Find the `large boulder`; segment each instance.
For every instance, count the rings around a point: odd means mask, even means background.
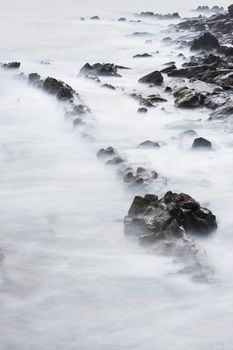
[[[206,50],[210,50],[215,49],[220,47],[220,45],[217,38],[209,32],[206,32],[198,38],[194,40],[191,46],[191,50],[202,50],[202,49]]]
[[[192,149],[196,150],[199,149],[204,149],[208,150],[212,149],[212,143],[206,139],[202,137],[198,137],[200,138],[195,138],[193,142]]]
[[[155,71],[151,73],[145,76],[144,76],[141,78],[139,80],[140,83],[144,83],[154,85],[161,85],[163,83],[163,79],[164,80],[162,75],[161,72],[157,71]]]

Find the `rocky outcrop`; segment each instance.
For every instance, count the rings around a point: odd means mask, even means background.
[[[167,192],[161,200],[155,195],[148,194],[144,197],[136,196],[124,220],[125,235],[133,235],[139,238],[140,243],[153,246],[154,251],[178,258],[180,262],[186,262],[185,271],[192,273],[195,278],[205,279],[208,275],[209,271],[208,265],[205,264],[205,253],[199,249],[192,238],[187,234],[206,236],[217,229],[217,225],[216,218],[211,211],[205,208],[201,207],[199,203],[189,195],[183,193],[177,194],[178,193]]]
[[[44,82],[43,89],[49,93],[55,95],[60,100],[72,100],[74,97],[75,91],[67,84],[61,81],[51,77],[47,77]]]
[[[142,83],[153,85],[161,85],[163,83],[163,79],[164,80],[162,75],[161,72],[157,71],[155,71],[139,79],[139,82]]]

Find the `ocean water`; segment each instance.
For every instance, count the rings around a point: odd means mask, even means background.
[[[175,109],[173,98],[165,95],[162,88],[149,88],[137,83],[140,77],[156,69],[162,69],[164,63],[175,60],[178,66],[184,62],[176,56],[181,52],[188,57],[190,53],[186,48],[178,49],[175,44],[168,44],[162,40],[166,35],[174,39],[179,35],[168,25],[177,22],[145,19],[142,23],[116,21],[120,16],[135,21],[135,12],[150,10],[161,13],[178,11],[185,16],[191,14],[190,9],[202,5],[201,1],[182,1],[161,3],[157,1],[55,0],[40,1],[18,0],[0,0],[1,10],[0,53],[2,62],[18,60],[22,63],[20,69],[23,73],[37,72],[44,77],[52,76],[65,81],[78,91],[82,99],[93,111],[84,128],[74,129],[70,120],[64,117],[64,105],[54,98],[18,79],[12,71],[0,70],[0,202],[1,252],[0,275],[0,350],[132,350],[206,350],[233,350],[233,338],[231,327],[233,320],[232,275],[233,255],[232,219],[233,195],[232,120],[224,123],[208,123],[209,111],[204,109],[190,111]],[[217,215],[219,230],[207,239],[198,239],[199,245],[206,250],[209,263],[216,272],[213,284],[196,283],[187,275],[178,274],[180,267],[172,259],[155,255],[139,246],[137,241],[127,239],[123,233],[123,219],[137,191],[129,192],[114,169],[107,167],[95,157],[99,148],[115,146],[131,163],[149,167],[168,179],[166,185],[154,184],[149,191],[161,195],[168,190],[187,192]],[[100,78],[104,82],[126,89],[113,91],[99,87],[97,83],[78,77],[79,70],[87,62],[112,62],[132,68],[121,72],[122,78]],[[147,115],[137,114],[138,102],[126,95],[135,90],[145,95],[159,93],[169,99],[167,103],[149,111]],[[190,152],[190,140],[180,143],[178,133],[188,129],[194,129],[213,143],[214,152]],[[136,149],[137,145],[148,139],[164,142],[164,147],[157,151]],[[133,59],[132,55],[146,52],[153,53],[153,58]],[[147,37],[131,36],[136,31],[152,33]],[[99,15],[100,21],[89,20],[94,15]],[[227,6],[228,2],[222,1],[218,5]],[[173,83],[165,78],[165,86]],[[204,4],[217,5],[213,1]],[[80,21],[80,17],[86,17],[86,21]],[[40,64],[44,60],[51,64]]]

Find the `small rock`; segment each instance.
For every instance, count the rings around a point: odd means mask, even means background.
[[[196,138],[193,143],[192,148],[193,149],[204,149],[202,148],[207,149],[212,149],[212,143],[206,139],[201,137],[197,138]]]

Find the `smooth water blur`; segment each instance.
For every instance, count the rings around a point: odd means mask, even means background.
[[[232,124],[212,124],[207,122],[209,112],[204,109],[191,111],[175,109],[173,98],[164,95],[163,88],[149,88],[137,83],[139,77],[156,69],[161,69],[164,63],[174,59],[179,66],[184,61],[176,56],[180,51],[189,56],[187,49],[177,51],[176,47],[161,41],[168,35],[175,39],[178,34],[167,30],[169,21],[117,22],[118,17],[123,16],[129,19],[137,19],[132,15],[138,11],[170,12],[177,11],[186,15],[191,8],[204,3],[181,1],[162,4],[155,1],[91,1],[57,0],[52,1],[0,0],[1,8],[0,18],[1,61],[21,60],[20,72],[38,72],[44,77],[50,75],[63,80],[73,86],[94,113],[83,130],[74,130],[69,119],[64,118],[63,105],[55,99],[15,78],[15,72],[0,71],[0,156],[1,166],[0,179],[1,231],[0,246],[4,255],[0,270],[0,350],[119,350],[165,350],[204,350],[208,347],[214,350],[232,350],[233,337],[230,326],[233,320],[232,278],[233,248],[231,209],[233,205],[232,191]],[[135,194],[126,191],[122,182],[113,169],[106,167],[96,159],[96,150],[111,145],[119,149],[130,162],[151,167],[169,180],[167,186],[161,187],[155,183],[151,191],[161,195],[168,190],[187,192],[214,211],[218,219],[219,229],[213,236],[198,242],[206,250],[210,263],[215,269],[215,283],[208,285],[195,283],[188,277],[176,273],[181,267],[168,258],[155,256],[124,236],[122,221]],[[163,111],[161,105],[144,115],[137,114],[138,103],[120,90],[114,91],[102,88],[98,84],[77,77],[79,70],[87,60],[91,63],[108,61],[131,67],[131,70],[121,71],[122,78],[102,78],[101,81],[111,83],[131,92],[135,89],[143,94],[160,93],[169,100]],[[215,152],[194,153],[189,150],[190,142],[180,144],[178,133],[194,127],[198,134],[212,140]],[[158,152],[136,149],[137,144],[147,139],[164,141],[165,145]],[[159,49],[159,53],[148,59],[131,59],[134,54],[148,52],[155,53]],[[129,34],[138,31],[154,33],[152,37],[133,37]],[[100,21],[80,21],[79,17],[99,15]],[[41,64],[41,60],[48,60],[51,64]],[[151,43],[145,44],[145,39],[152,39]],[[166,78],[165,84],[171,84],[170,80]]]

